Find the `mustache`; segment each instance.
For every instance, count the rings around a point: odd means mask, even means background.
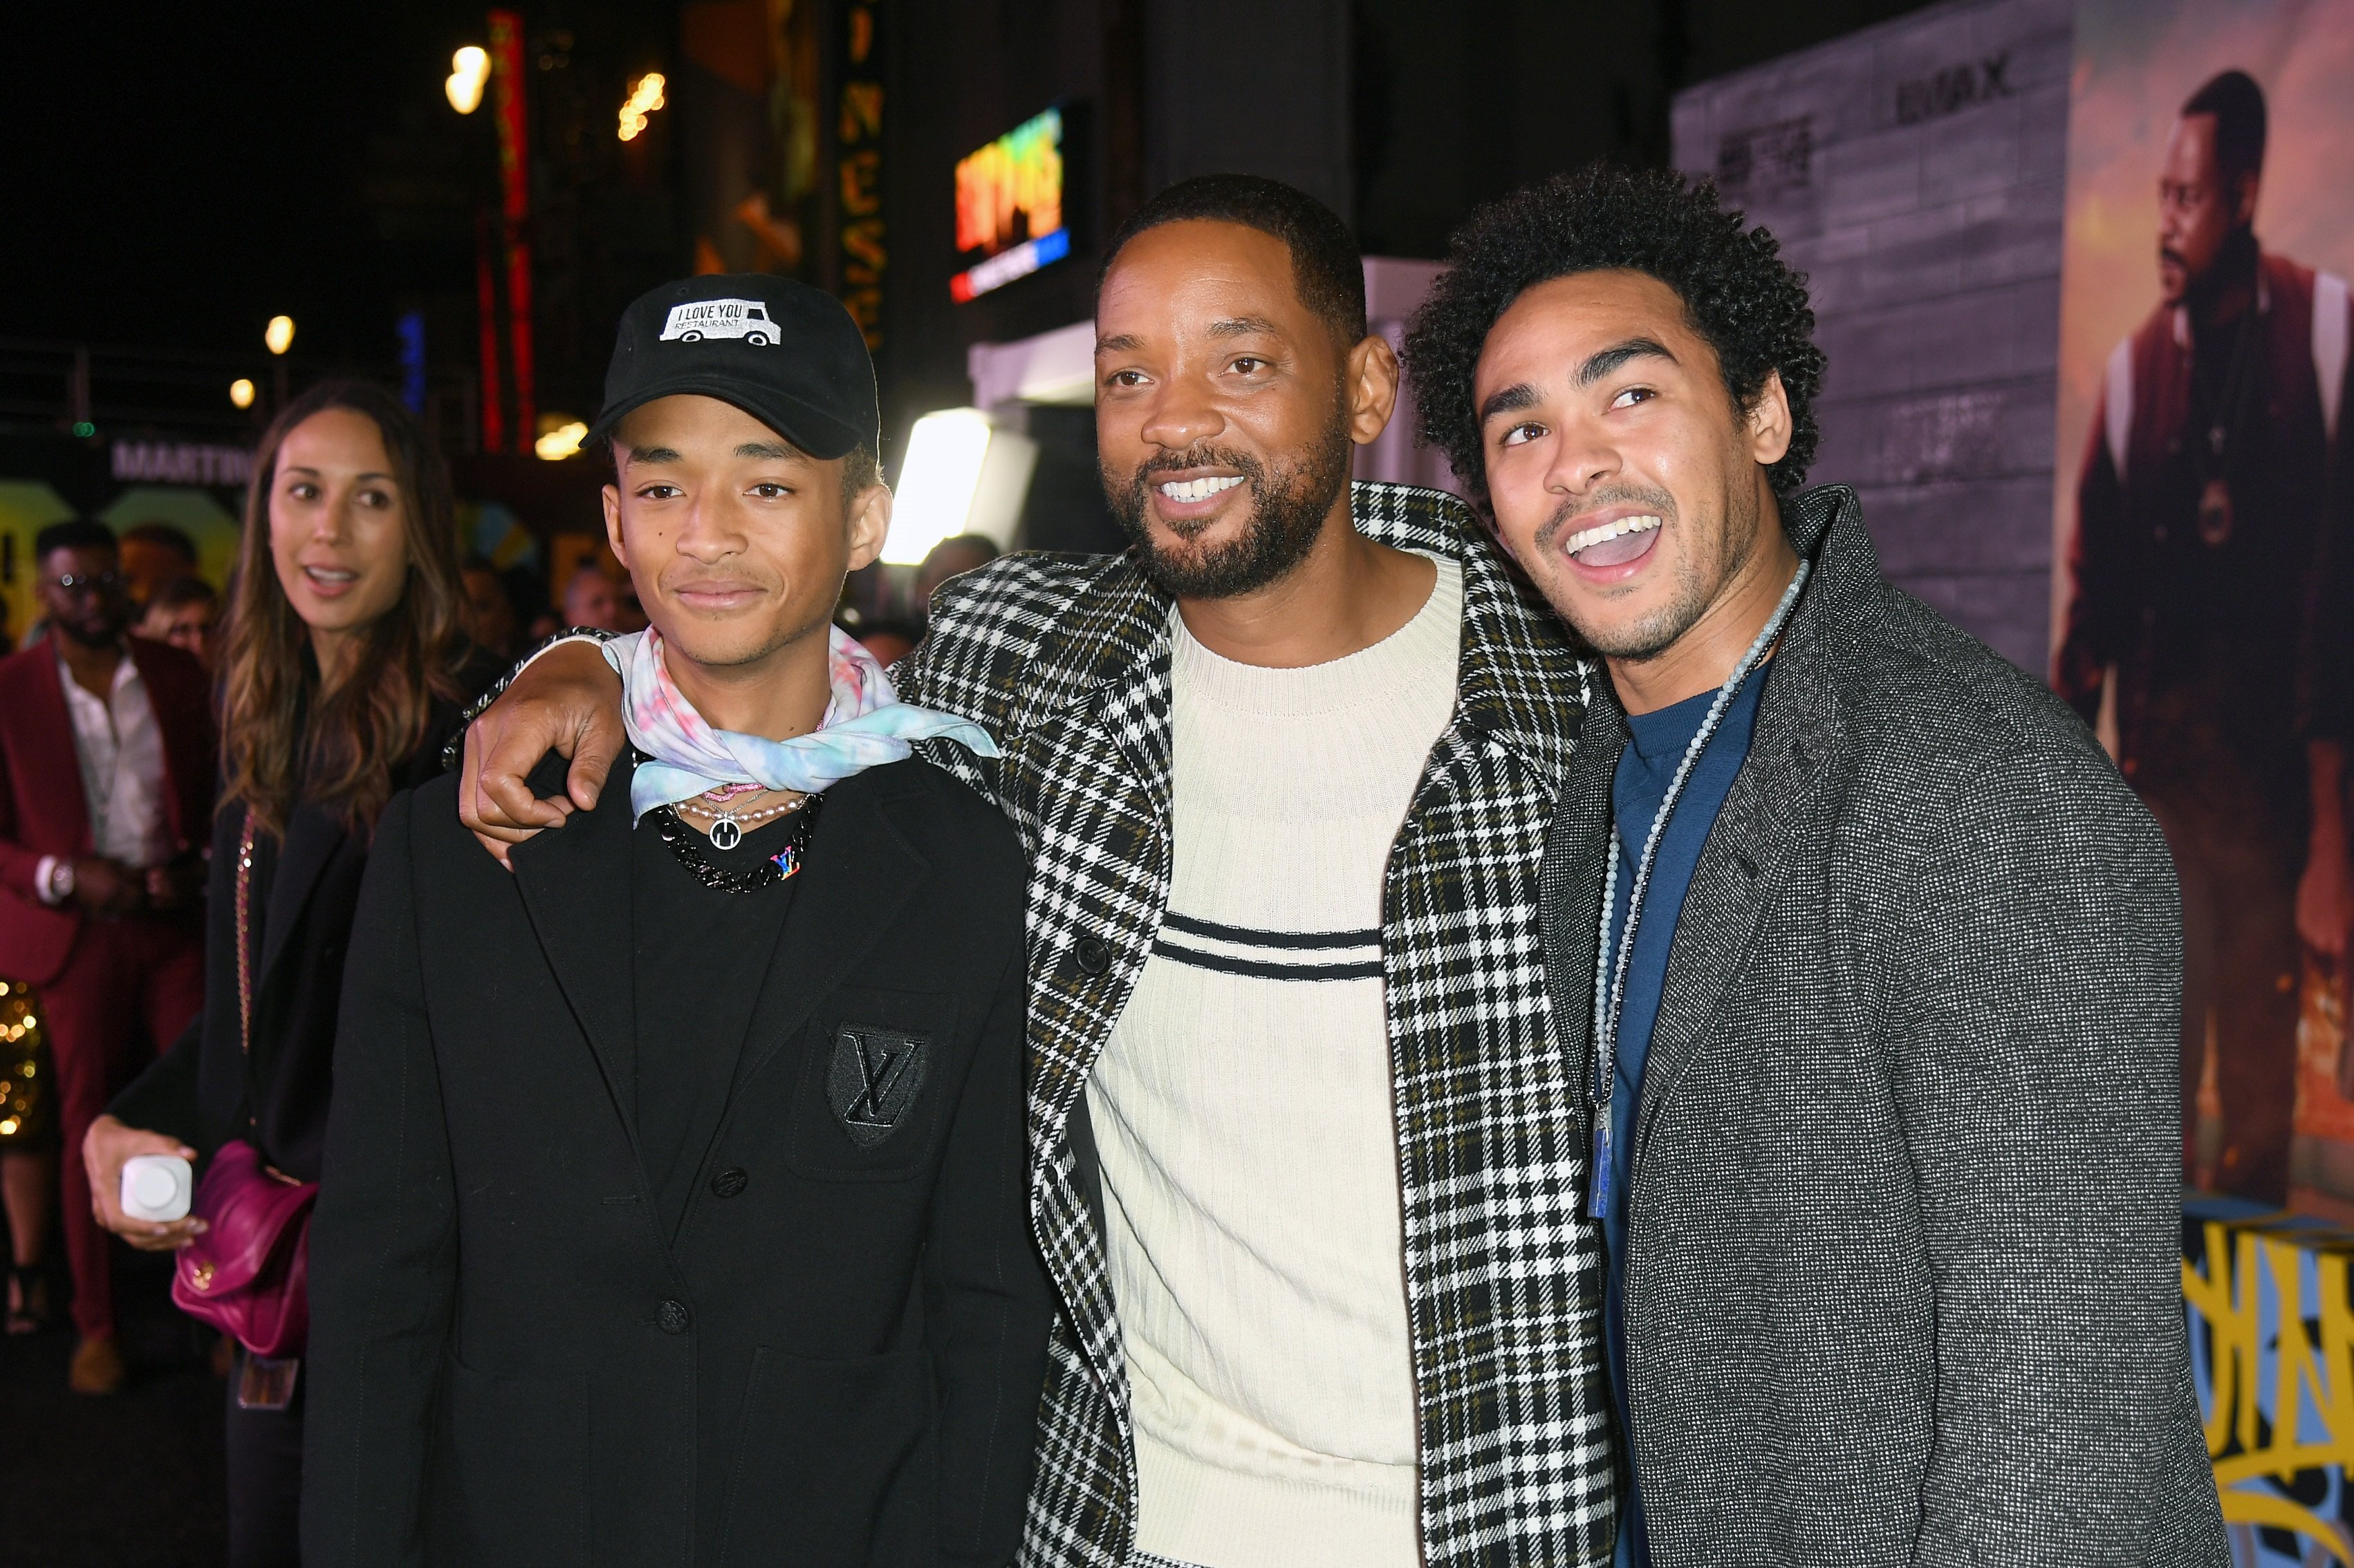
[[[60,632],[80,646],[95,649],[111,646],[117,642],[129,624],[127,617],[119,622],[109,617],[57,618],[52,623]]]
[[[1550,548],[1574,518],[1586,512],[1617,504],[1640,504],[1658,514],[1664,520],[1672,520],[1676,513],[1673,499],[1666,491],[1634,485],[1609,484],[1585,497],[1569,497],[1563,500],[1534,535],[1534,546],[1540,552]]]
[[[1152,474],[1173,473],[1197,468],[1222,467],[1233,469],[1256,489],[1265,476],[1264,465],[1248,454],[1211,445],[1198,444],[1182,452],[1166,452],[1140,463],[1131,479],[1132,488],[1140,494],[1149,487]]]

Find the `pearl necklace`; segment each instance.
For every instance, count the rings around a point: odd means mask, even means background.
[[[793,799],[756,812],[741,813],[723,806],[713,806],[678,802],[674,809],[683,814],[690,812],[712,820],[708,836],[713,846],[722,851],[733,850],[741,841],[743,825],[758,822],[794,810],[805,803],[809,797],[798,794]],[[717,791],[706,793],[705,800]]]
[[[1596,1072],[1592,1092],[1593,1152],[1589,1183],[1589,1218],[1606,1218],[1614,1177],[1611,1127],[1618,1025],[1623,1010],[1626,976],[1659,842],[1684,787],[1740,687],[1779,636],[1809,575],[1811,563],[1802,559],[1772,615],[1726,680],[1688,746],[1652,821],[1636,871],[1626,925],[1613,962],[1610,928],[1621,864],[1619,842],[1614,822],[1610,831],[1597,942],[1593,1027]]]

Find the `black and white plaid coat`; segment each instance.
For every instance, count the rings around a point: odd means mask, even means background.
[[[1419,1443],[1423,1555],[1429,1565],[1541,1568],[1607,1560],[1613,1535],[1613,1457],[1601,1349],[1599,1232],[1580,1216],[1587,1141],[1577,1074],[1556,1038],[1541,948],[1539,876],[1548,831],[1593,677],[1542,602],[1507,574],[1458,501],[1433,491],[1360,483],[1352,501],[1358,529],[1376,541],[1451,556],[1462,564],[1465,599],[1458,701],[1392,849],[1385,875],[1384,947]],[[1133,1552],[1137,1481],[1129,1395],[1084,1118],[1082,1089],[1151,948],[1171,893],[1171,604],[1122,556],[1017,555],[951,581],[937,598],[930,637],[894,672],[903,700],[976,718],[998,738],[1003,756],[985,764],[950,745],[924,749],[1000,805],[1029,848],[1032,1222],[1060,1297],[1023,1561],[1036,1567],[1119,1568]]]

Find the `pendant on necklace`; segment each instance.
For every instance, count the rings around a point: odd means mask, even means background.
[[[1611,1105],[1606,1099],[1592,1107],[1595,1122],[1589,1178],[1589,1217],[1596,1220],[1606,1220],[1610,1208],[1614,1174],[1612,1144],[1610,1128]]]
[[[730,814],[723,811],[715,820],[709,832],[709,840],[714,847],[722,851],[734,850],[741,841],[741,830],[736,819]]]

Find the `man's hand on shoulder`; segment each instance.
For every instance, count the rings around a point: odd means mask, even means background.
[[[597,645],[582,641],[555,647],[533,662],[470,727],[466,736],[459,795],[461,821],[503,864],[507,864],[510,848],[546,828],[560,826],[574,810],[592,809],[627,738],[621,718],[621,683]],[[527,777],[551,748],[570,760],[566,795],[545,800],[534,796]]]

